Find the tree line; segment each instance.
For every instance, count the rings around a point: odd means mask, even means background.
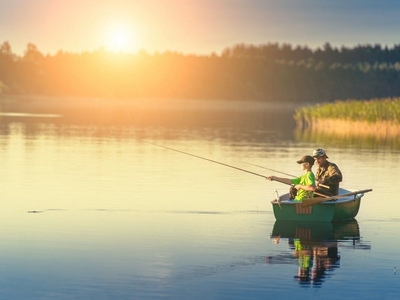
[[[389,48],[378,45],[361,45],[351,48],[334,48],[328,43],[315,50],[299,46],[293,47],[289,44],[277,44],[253,45],[239,44],[226,49],[219,55],[213,53],[207,56],[189,55],[173,52],[156,53],[150,54],[143,50],[135,54],[114,54],[101,49],[92,52],[72,53],[61,51],[53,55],[41,53],[36,45],[29,43],[23,55],[18,56],[12,52],[11,45],[6,41],[0,45],[0,91],[5,95],[28,94],[62,96],[145,98],[170,98],[255,100],[273,102],[324,102],[340,99],[367,99],[400,96],[400,44]]]

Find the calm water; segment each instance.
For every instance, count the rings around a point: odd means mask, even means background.
[[[5,106],[0,121],[0,186],[2,194],[0,267],[0,299],[265,299],[314,296],[323,299],[397,299],[400,294],[400,274],[395,274],[400,265],[397,236],[400,220],[398,216],[397,179],[399,172],[399,149],[393,142],[382,145],[373,142],[328,140],[295,132],[290,111],[238,103],[226,109],[223,104],[204,107],[195,102],[190,108],[169,107],[161,104],[157,107],[87,107],[65,110],[57,108]],[[374,189],[363,197],[360,211],[355,221],[339,224],[304,224],[275,222],[270,201],[274,196],[275,187],[281,195],[287,191],[287,187],[254,175],[153,145],[146,142],[154,143],[238,167],[262,175],[281,175],[253,165],[258,165],[296,175],[302,173],[295,161],[319,146],[325,148],[331,160],[339,165],[345,177],[342,187],[354,189]]]

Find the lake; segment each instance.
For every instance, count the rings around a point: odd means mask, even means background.
[[[249,102],[211,102],[168,100],[115,101],[112,105],[106,101],[95,99],[84,102],[76,100],[70,105],[53,101],[43,105],[39,99],[34,100],[3,101],[0,118],[0,177],[3,208],[0,213],[2,222],[0,259],[1,299],[274,299],[318,297],[322,299],[396,299],[400,293],[399,254],[397,239],[400,221],[396,194],[400,155],[398,143],[328,138],[305,132],[297,132],[292,118],[293,108]],[[275,221],[270,201],[275,198],[274,189],[280,194],[287,193],[287,186],[266,180],[261,176],[286,176],[264,168],[297,175],[302,172],[296,160],[320,147],[326,150],[330,161],[337,163],[345,176],[341,187],[359,190],[372,188],[373,192],[364,195],[356,220],[337,224],[284,223]]]

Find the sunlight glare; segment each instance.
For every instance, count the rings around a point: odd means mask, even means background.
[[[109,30],[107,46],[106,48],[111,51],[114,52],[133,52],[135,47],[135,36],[133,31],[131,27],[125,26],[120,25],[120,26],[112,28]]]

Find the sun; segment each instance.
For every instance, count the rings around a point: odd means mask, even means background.
[[[132,27],[122,25],[118,25],[113,27],[109,29],[108,34],[107,40],[107,44],[106,48],[113,52],[134,52],[136,45],[136,41],[134,31]]]

